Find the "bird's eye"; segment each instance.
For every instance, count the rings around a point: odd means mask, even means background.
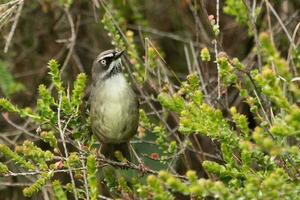
[[[106,59],[105,61],[104,59],[100,61],[102,65],[106,65]]]

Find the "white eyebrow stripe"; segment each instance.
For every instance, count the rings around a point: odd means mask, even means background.
[[[104,58],[109,57],[113,57],[115,55],[112,53],[105,55],[99,58],[98,60],[102,60]]]

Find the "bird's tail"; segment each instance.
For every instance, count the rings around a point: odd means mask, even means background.
[[[127,161],[131,161],[132,159],[131,153],[130,151],[130,147],[128,142],[124,143],[116,144],[102,144],[101,149],[101,154],[102,154],[107,158],[111,160],[118,161],[123,161],[125,158]]]

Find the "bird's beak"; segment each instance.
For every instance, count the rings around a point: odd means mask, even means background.
[[[120,58],[125,51],[126,50],[122,50],[118,52],[117,52],[114,57],[116,59]]]

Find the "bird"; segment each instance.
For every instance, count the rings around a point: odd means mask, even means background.
[[[130,152],[129,141],[137,132],[139,121],[139,104],[138,97],[129,83],[128,83],[122,70],[122,62],[121,57],[125,50],[120,51],[111,49],[102,52],[97,56],[93,63],[92,72],[92,84],[90,96],[90,114],[92,133],[94,134],[101,144],[100,153],[104,155],[107,158],[117,160],[114,153],[119,150],[128,161],[130,158]]]

